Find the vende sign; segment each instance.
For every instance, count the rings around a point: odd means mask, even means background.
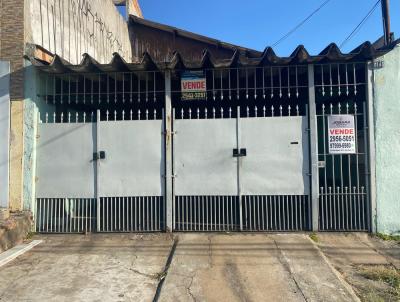
[[[182,73],[181,80],[181,84],[182,100],[205,100],[207,91],[206,79],[202,71],[187,71]]]
[[[202,79],[191,79],[185,80],[187,79],[182,79],[181,83],[182,87],[181,86],[182,92],[201,92],[206,91],[206,79],[204,78],[200,78]]]
[[[355,120],[353,115],[332,115],[328,117],[328,134],[329,154],[352,154],[356,153],[356,141]]]

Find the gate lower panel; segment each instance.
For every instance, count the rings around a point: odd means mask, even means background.
[[[175,196],[175,203],[174,211],[175,231],[229,231],[240,230],[239,207],[239,198],[236,196]]]
[[[319,199],[320,221],[320,231],[369,231],[369,205],[364,187],[358,190],[354,187],[351,191],[347,188],[342,189],[339,187],[334,190],[331,188],[325,193],[322,187]]]
[[[164,223],[165,211],[163,199],[161,196],[148,196],[144,197],[104,197],[100,198],[99,220],[100,232],[151,232],[160,231],[165,229]]]
[[[311,209],[309,199],[307,195],[261,195],[257,196],[253,195],[251,196],[242,196],[243,218],[243,230],[248,231],[291,231],[310,230],[311,226],[310,222],[311,218]]]
[[[241,196],[243,231],[305,231],[311,229],[311,213],[310,200],[307,195],[251,195],[251,196]],[[195,231],[204,232],[211,231],[213,232],[236,231],[240,230],[240,205],[238,196],[175,196],[174,219],[175,224],[174,229],[177,231]]]
[[[80,198],[38,198],[36,201],[35,211],[36,209],[36,220],[35,224],[37,232],[46,233],[82,233],[91,232],[96,230],[96,199]]]

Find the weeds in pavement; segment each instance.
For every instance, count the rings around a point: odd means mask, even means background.
[[[28,240],[32,239],[33,237],[36,233],[34,232],[28,232],[28,234],[27,234],[25,239]]]
[[[319,239],[316,233],[311,233],[309,236],[311,240],[312,240],[317,243],[319,242]]]
[[[377,233],[376,236],[381,239],[385,241],[395,241],[399,243],[400,243],[400,235],[390,235],[379,233]]]
[[[382,282],[389,286],[391,290],[390,289],[390,294],[395,300],[392,301],[400,301],[400,271],[393,267],[380,265],[378,266],[365,266],[361,267],[360,273],[364,278],[375,281]],[[377,296],[376,299],[369,299],[369,301],[380,301]]]
[[[365,296],[363,296],[361,300],[367,302],[389,302],[384,299],[386,298],[381,297],[376,293],[374,291],[370,291],[372,292],[368,292]]]

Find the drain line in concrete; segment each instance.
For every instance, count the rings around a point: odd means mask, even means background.
[[[171,264],[175,251],[179,241],[178,237],[175,237],[174,242],[174,243],[171,249],[165,266],[163,271],[160,276],[161,276],[157,287],[155,295],[153,299],[153,302],[157,302],[159,299],[161,293],[162,287],[167,276],[169,268]]]
[[[278,260],[284,268],[288,273],[290,277],[296,286],[303,298],[305,302],[309,301],[306,296],[295,277],[291,268],[289,262],[281,249],[275,240],[273,240],[275,245],[277,249],[278,255]]]

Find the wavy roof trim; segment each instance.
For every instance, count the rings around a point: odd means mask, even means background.
[[[231,59],[215,59],[208,50],[204,50],[201,60],[195,61],[186,60],[180,53],[175,52],[170,56],[170,60],[166,62],[155,62],[146,51],[139,62],[127,63],[118,53],[114,53],[110,63],[106,64],[101,64],[89,55],[85,53],[79,65],[72,65],[57,55],[54,55],[52,62],[49,64],[34,58],[29,57],[28,59],[41,70],[48,73],[60,74],[73,73],[94,73],[103,72],[107,73],[116,72],[145,71],[198,69],[217,68],[252,67],[313,64],[328,63],[365,62],[374,59],[387,53],[399,42],[396,41],[388,47],[377,49],[369,42],[365,42],[347,54],[343,54],[337,45],[333,43],[329,44],[319,55],[310,55],[303,45],[298,46],[289,57],[281,57],[277,56],[271,47],[267,47],[259,57],[249,57],[236,49]]]

